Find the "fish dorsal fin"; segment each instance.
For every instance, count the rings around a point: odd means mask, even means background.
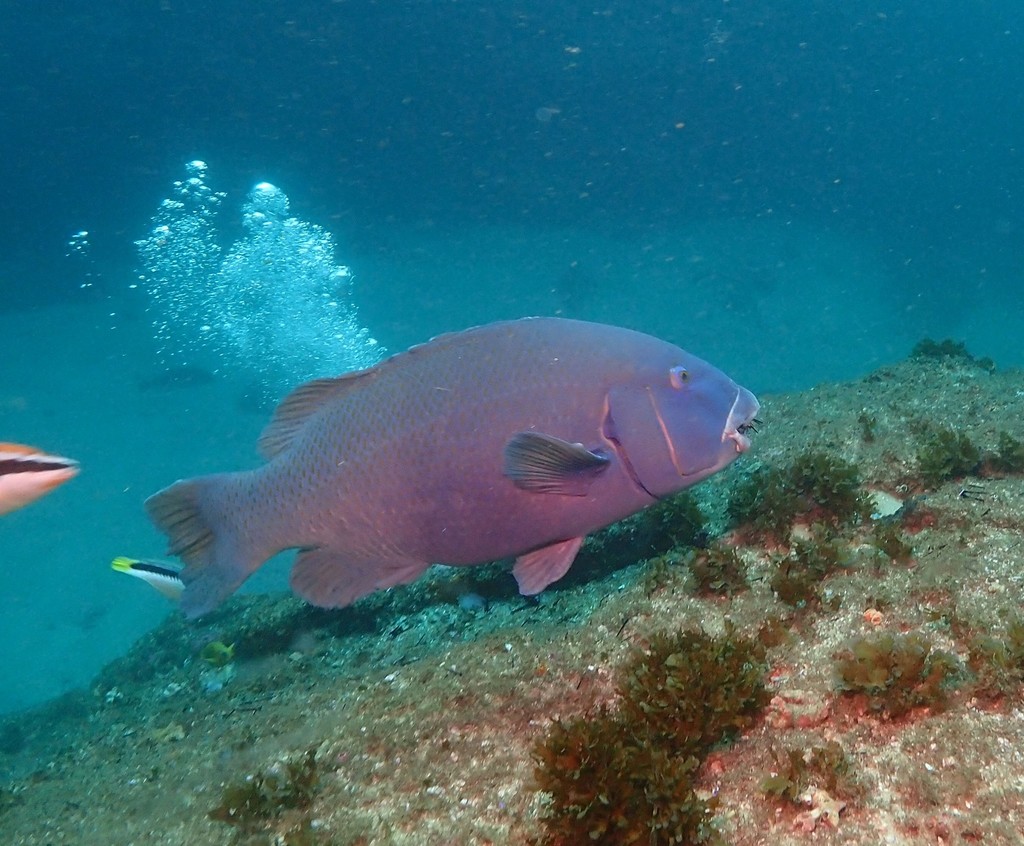
[[[498,327],[504,326],[507,332],[519,324],[538,319],[533,317],[473,327],[469,329],[441,334],[424,343],[413,346],[407,350],[393,355],[372,367],[340,376],[314,380],[301,385],[284,398],[277,407],[273,417],[259,438],[258,447],[260,454],[266,459],[271,459],[289,447],[298,432],[309,418],[327,403],[354,387],[362,379],[369,378],[382,371],[394,367],[407,358],[438,352],[454,345],[464,344],[476,335],[492,332]]]
[[[36,454],[40,452],[40,450],[34,448],[23,444],[8,442],[0,442],[0,452],[7,452],[23,454]]]
[[[307,420],[328,403],[336,399],[354,387],[362,379],[372,373],[373,369],[358,371],[340,376],[313,380],[300,385],[284,398],[277,407],[270,422],[263,431],[258,441],[258,451],[265,459],[270,460],[288,448]]]

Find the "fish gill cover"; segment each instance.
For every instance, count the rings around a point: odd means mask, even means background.
[[[226,194],[214,191],[206,182],[207,163],[196,160],[186,165],[187,179],[174,182],[171,198],[163,200],[150,222],[148,236],[136,242],[140,265],[138,276],[150,300],[149,311],[162,364],[169,369],[212,361],[212,369],[233,368],[251,371],[265,400],[300,381],[371,366],[379,360],[384,350],[360,323],[351,295],[353,277],[349,268],[336,262],[334,236],[322,227],[289,215],[289,201],[284,191],[264,181],[252,188],[241,211],[245,234],[224,250],[216,224]]]

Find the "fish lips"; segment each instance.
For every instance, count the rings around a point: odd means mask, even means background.
[[[747,432],[752,431],[753,422],[760,407],[758,400],[750,391],[738,385],[736,398],[729,413],[722,437],[723,442],[730,441],[734,442],[737,455],[745,452],[751,447],[751,442]]]

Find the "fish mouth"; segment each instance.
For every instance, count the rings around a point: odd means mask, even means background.
[[[722,442],[732,441],[738,454],[746,452],[751,446],[750,440],[746,433],[749,429],[760,407],[759,403],[752,393],[744,388],[738,387],[736,398],[729,413],[724,431],[722,435]]]

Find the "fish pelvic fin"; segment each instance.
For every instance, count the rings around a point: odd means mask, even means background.
[[[269,556],[259,552],[243,526],[234,526],[227,516],[229,509],[225,507],[239,483],[238,477],[243,474],[218,474],[178,482],[148,498],[144,505],[150,519],[168,538],[168,554],[178,556],[186,565],[179,575],[185,587],[179,605],[187,617],[195,618],[211,611],[240,586]]]
[[[575,537],[548,545],[519,556],[516,560],[513,570],[521,595],[530,596],[540,593],[549,585],[563,577],[572,564],[583,542],[583,537]]]

